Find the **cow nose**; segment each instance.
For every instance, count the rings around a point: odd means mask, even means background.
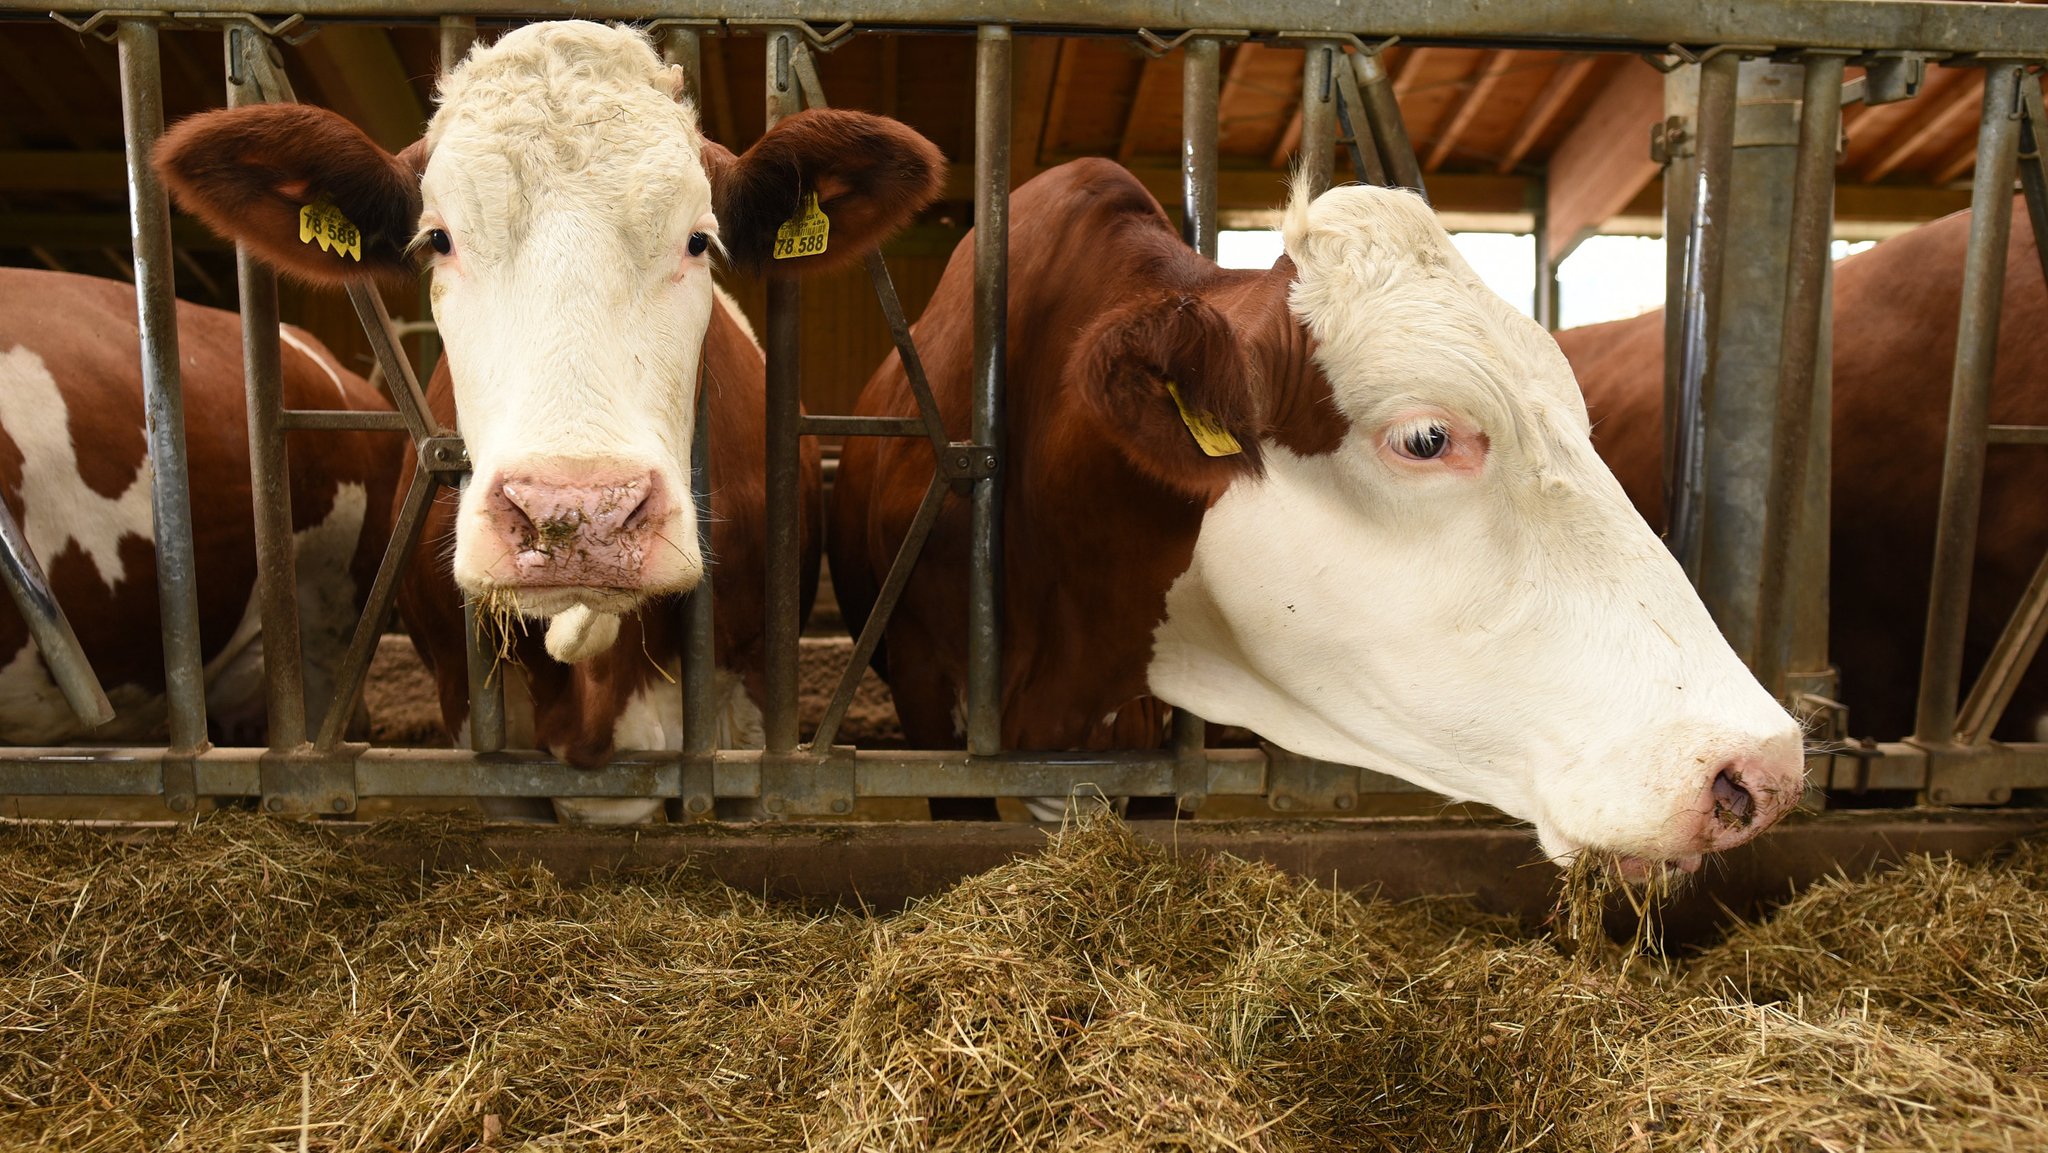
[[[1701,852],[1719,852],[1747,842],[1794,808],[1804,793],[1803,756],[1796,736],[1790,742],[1778,738],[1752,750],[1729,757],[1716,767],[1695,810],[1702,815],[1697,845]]]
[[[641,573],[665,499],[658,477],[649,471],[584,475],[568,477],[528,473],[502,475],[489,491],[484,506],[489,523],[510,554],[509,583],[539,586],[573,585],[628,589],[641,585]]]

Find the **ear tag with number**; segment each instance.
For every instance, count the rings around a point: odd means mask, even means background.
[[[346,255],[357,262],[361,262],[361,235],[356,226],[331,202],[323,198],[301,208],[299,216],[299,236],[301,243],[310,244],[317,242],[323,251],[331,251],[338,255]]]
[[[1176,385],[1168,380],[1166,387],[1184,422],[1197,444],[1208,457],[1220,457],[1241,454],[1243,450],[1241,445],[1230,431],[1211,413],[1189,409],[1182,399]]]
[[[828,249],[829,220],[819,207],[816,193],[812,192],[806,196],[796,215],[778,228],[772,255],[773,259],[779,260],[820,255]]]

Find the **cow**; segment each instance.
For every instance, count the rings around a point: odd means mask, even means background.
[[[795,276],[856,261],[938,195],[944,170],[937,148],[905,126],[881,116],[816,109],[782,119],[738,157],[702,136],[679,69],[664,66],[642,32],[569,20],[525,26],[473,51],[444,79],[424,138],[393,156],[333,112],[302,106],[259,106],[202,113],[167,132],[154,160],[180,202],[220,232],[244,240],[285,272],[316,283],[415,276],[415,253],[432,269],[431,306],[447,353],[427,392],[434,413],[464,435],[474,478],[428,527],[453,550],[424,549],[406,578],[402,612],[438,679],[445,722],[458,732],[468,719],[460,598],[516,620],[511,644],[532,704],[508,701],[508,716],[531,717],[531,742],[575,766],[599,767],[619,748],[678,749],[683,738],[672,596],[696,586],[703,571],[689,477],[691,436],[701,371],[713,423],[713,553],[720,561],[716,646],[724,741],[759,745],[765,533],[764,374],[761,352],[712,279],[719,252],[739,268]],[[804,459],[803,553],[815,587],[818,469],[814,447]],[[301,241],[309,217],[322,244]]]
[[[1965,212],[1915,229],[1836,264],[1834,285],[1830,645],[1853,732],[1890,740],[1913,730],[1969,217]],[[1557,338],[1585,390],[1597,446],[1650,524],[1663,524],[1662,435],[1663,312],[1561,332]],[[2048,487],[2048,459],[2035,447],[1993,447],[1989,452],[1966,638],[1966,673],[1978,669],[2048,545],[2048,524],[2032,501]],[[2026,211],[2016,207],[2007,259],[1991,419],[1997,423],[2048,424],[2048,391],[2041,366],[2048,363],[2048,289]],[[2023,682],[1998,732],[2006,739],[2039,739],[2048,705],[2048,676],[2037,668]]]
[[[1551,858],[1604,849],[1639,867],[1696,861],[1748,838],[1794,806],[1802,792],[1801,732],[1726,646],[1678,567],[1592,450],[1581,396],[1552,339],[1480,284],[1420,198],[1402,191],[1345,186],[1312,198],[1297,187],[1284,213],[1285,256],[1268,271],[1226,271],[1186,247],[1157,201],[1121,166],[1089,158],[1052,169],[1015,190],[1010,206],[1006,423],[1002,463],[1002,740],[1012,748],[1156,747],[1171,706],[1254,731],[1295,753],[1385,771],[1457,799],[1486,802],[1530,822]],[[888,627],[881,666],[914,746],[957,741],[966,669],[967,510],[950,501]],[[925,445],[856,441],[844,451],[829,515],[830,570],[849,623],[861,623],[933,470]],[[914,333],[948,427],[965,428],[972,354],[972,237],[956,251]],[[888,358],[855,406],[865,416],[914,412],[900,359]]]
[[[0,489],[116,711],[113,721],[88,729],[64,702],[15,608],[0,609],[0,742],[40,746],[79,741],[134,743],[160,739],[167,718],[152,506],[154,471],[147,451],[135,291],[128,284],[66,273],[0,268]],[[240,320],[236,314],[180,301],[175,315],[184,401],[200,628],[209,734],[218,744],[264,744],[266,711]],[[289,446],[302,653],[309,722],[317,727],[327,712],[336,669],[375,573],[387,537],[392,488],[389,433],[295,433]],[[309,334],[286,325],[280,329],[283,397],[292,408],[388,411],[388,402]]]

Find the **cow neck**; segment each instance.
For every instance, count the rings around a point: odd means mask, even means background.
[[[1314,338],[1292,313],[1288,299],[1297,273],[1291,259],[1283,254],[1271,269],[1249,273],[1223,273],[1204,295],[1229,321],[1254,369],[1253,378],[1261,392],[1262,436],[1298,455],[1322,455],[1336,450],[1349,426],[1335,405],[1330,387],[1316,362]]]

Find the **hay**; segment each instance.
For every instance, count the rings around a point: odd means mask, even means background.
[[[683,871],[635,874],[572,889],[535,867],[420,876],[364,864],[322,829],[225,814],[131,845],[79,830],[0,828],[0,1149],[99,1149],[1084,1150],[2013,1150],[2048,1146],[2048,847],[1977,866],[1923,858],[1870,880],[1828,882],[1693,959],[1668,964],[1635,947],[1599,947],[1584,914],[1598,875],[1579,876],[1553,931],[1532,933],[1453,901],[1364,901],[1226,857],[1176,858],[1105,819],[889,918],[775,907]],[[463,837],[460,827],[407,824],[371,836]]]

